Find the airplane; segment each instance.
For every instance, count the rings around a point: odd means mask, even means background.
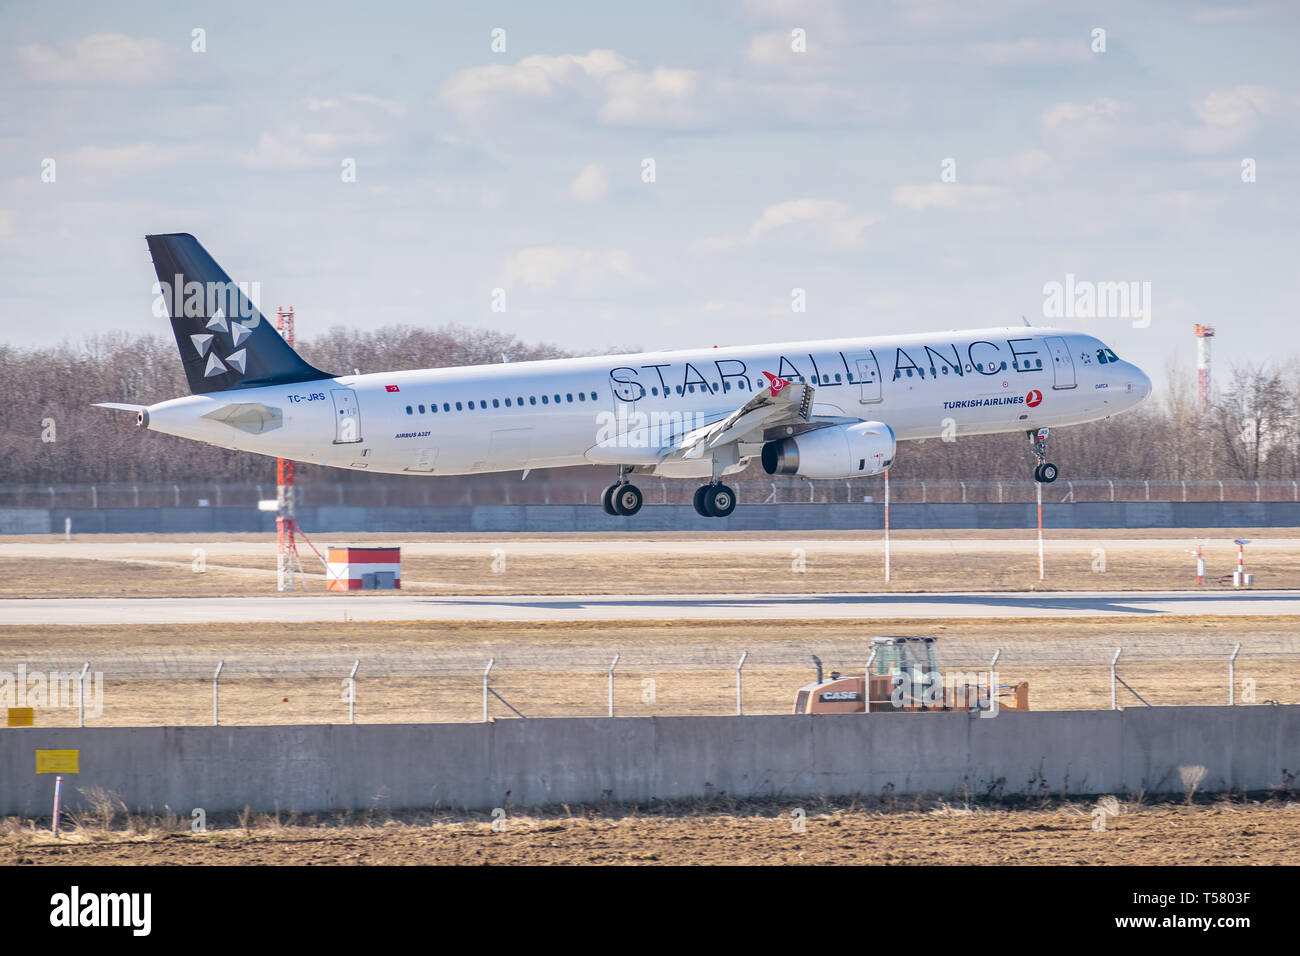
[[[1094,336],[1070,330],[1029,326],[679,350],[448,368],[337,375],[315,368],[298,355],[191,234],[146,236],[192,394],[146,406],[106,402],[97,407],[132,411],[143,428],[227,448],[333,467],[408,475],[460,475],[585,465],[613,466],[617,477],[602,495],[602,508],[612,516],[634,516],[644,501],[632,475],[704,480],[693,497],[699,515],[724,518],[736,508],[736,493],[722,481],[758,457],[767,473],[821,480],[878,475],[892,465],[899,441],[1023,431],[1030,437],[1036,481],[1050,484],[1060,473],[1047,455],[1049,429],[1103,419],[1135,407],[1152,393],[1149,377]]]

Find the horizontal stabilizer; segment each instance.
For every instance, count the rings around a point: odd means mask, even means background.
[[[128,411],[138,413],[148,406],[123,403],[106,402],[104,403],[94,403],[94,407],[99,407],[117,410]]]

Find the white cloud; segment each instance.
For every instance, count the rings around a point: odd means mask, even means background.
[[[844,203],[832,200],[803,199],[788,201],[766,207],[750,227],[744,241],[748,244],[756,243],[769,233],[797,224],[805,224],[830,247],[843,247],[859,245],[863,242],[863,232],[875,220],[865,216],[853,216],[849,207]]]
[[[312,112],[319,112],[340,109],[355,105],[371,107],[387,113],[394,118],[404,118],[408,111],[404,104],[369,94],[355,93],[348,93],[336,98],[316,98],[308,97],[306,101],[307,109]]]
[[[484,119],[514,103],[525,103],[556,99],[591,101],[599,98],[603,84],[610,75],[627,72],[631,67],[624,58],[609,50],[594,50],[585,55],[536,55],[523,58],[513,65],[496,64],[465,69],[452,74],[441,87],[438,97],[464,120],[472,121]]]
[[[24,45],[18,49],[19,58],[28,74],[35,82],[67,86],[129,86],[151,84],[165,81],[175,73],[179,50],[154,38],[135,38],[122,34],[112,33],[89,35],[77,41],[70,49],[60,50],[39,44]]]
[[[505,263],[503,283],[506,288],[521,284],[547,290],[563,287],[576,293],[586,295],[614,289],[643,281],[644,277],[636,267],[633,255],[626,251],[594,251],[565,246],[547,247],[524,248],[512,254]]]
[[[1038,64],[1055,64],[1071,62],[1089,62],[1095,59],[1088,44],[1088,36],[1084,34],[1073,40],[1060,40],[1035,37],[1024,37],[1011,41],[983,42],[970,44],[964,47],[975,61],[992,65],[1016,66]]]
[[[58,165],[59,176],[83,180],[94,180],[171,166],[197,153],[195,148],[167,146],[147,142],[111,147],[89,146],[79,148],[67,154],[53,156]]]
[[[1001,188],[988,186],[969,185],[958,183],[931,183],[919,185],[903,185],[896,188],[891,195],[891,199],[898,205],[917,211],[924,211],[931,208],[953,208],[957,206],[974,202],[986,202],[1000,197],[1005,192]]]
[[[320,164],[321,160],[304,148],[301,142],[291,137],[282,137],[269,132],[264,132],[260,136],[256,147],[236,155],[236,160],[239,164],[253,169],[278,170],[306,168]]]
[[[589,129],[593,121],[612,126],[681,129],[732,126],[741,123],[792,121],[802,125],[827,122],[837,126],[899,111],[898,105],[886,99],[820,83],[762,82],[721,72],[659,66],[643,69],[611,50],[593,50],[585,55],[529,56],[512,65],[497,64],[461,70],[451,76],[439,89],[439,99],[465,123],[475,126],[494,124],[496,132],[538,122],[563,122]]]
[[[747,57],[750,63],[764,67],[785,67],[808,55],[792,51],[792,39],[789,32],[776,32],[757,35],[752,38],[747,49]]]
[[[610,192],[610,183],[608,174],[604,167],[598,164],[590,164],[583,167],[568,189],[568,198],[581,203],[594,203],[606,198]]]
[[[1014,184],[1032,182],[1059,182],[1063,177],[1067,165],[1042,149],[1034,148],[1005,158],[997,157],[979,161],[975,167],[975,179],[979,181],[1004,182]]]
[[[1043,137],[1046,143],[1056,151],[1066,155],[1090,154],[1104,150],[1116,140],[1119,132],[1119,117],[1125,108],[1124,104],[1109,98],[1100,98],[1090,103],[1059,102],[1047,109],[1041,118]]]
[[[718,235],[695,239],[688,243],[687,250],[690,255],[695,257],[712,255],[732,249],[739,245],[740,238],[733,235]]]
[[[1284,96],[1275,89],[1254,85],[1239,85],[1232,88],[1213,90],[1193,109],[1201,122],[1201,126],[1187,130],[1184,139],[1189,149],[1198,152],[1209,152],[1236,147],[1245,141],[1258,129],[1264,118],[1289,107],[1294,108],[1295,101]]]

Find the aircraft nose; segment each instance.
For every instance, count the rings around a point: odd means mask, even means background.
[[[1135,365],[1131,365],[1131,370],[1133,382],[1133,392],[1140,401],[1149,397],[1152,391],[1152,384],[1150,378],[1145,372]]]

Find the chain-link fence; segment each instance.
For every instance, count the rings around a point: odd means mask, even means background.
[[[437,650],[357,649],[327,653],[233,653],[220,659],[177,652],[116,654],[92,660],[0,661],[0,688],[10,706],[32,706],[37,726],[143,725],[454,722],[501,718],[763,714],[791,713],[798,688],[815,681],[818,673],[862,674],[870,653],[870,642],[767,641],[757,644],[684,646],[668,652],[627,647],[515,645]],[[1029,682],[1031,710],[1096,709],[1170,705],[1249,705],[1300,702],[1300,637],[1251,635],[1240,638],[1166,635],[1157,637],[1117,637],[1105,644],[1067,640],[984,641],[944,640],[939,646],[940,671],[995,672],[1000,683]]]
[[[580,469],[561,477],[536,473],[522,482],[517,475],[400,478],[327,483],[316,481],[302,483],[296,488],[297,506],[409,506],[529,504],[599,504],[601,491],[612,480],[608,470]],[[106,484],[0,485],[0,507],[68,509],[234,507],[256,509],[258,501],[275,498],[277,488],[272,483],[150,484]],[[1183,501],[1188,502],[1300,502],[1300,481],[1138,481],[1100,478],[1062,479],[1044,488],[1044,501],[1069,502]],[[883,502],[884,478],[814,481],[784,477],[727,479],[746,504]],[[1036,501],[1036,482],[1020,481],[894,479],[889,483],[892,503],[1020,503]],[[637,476],[647,504],[691,504],[696,482]]]

